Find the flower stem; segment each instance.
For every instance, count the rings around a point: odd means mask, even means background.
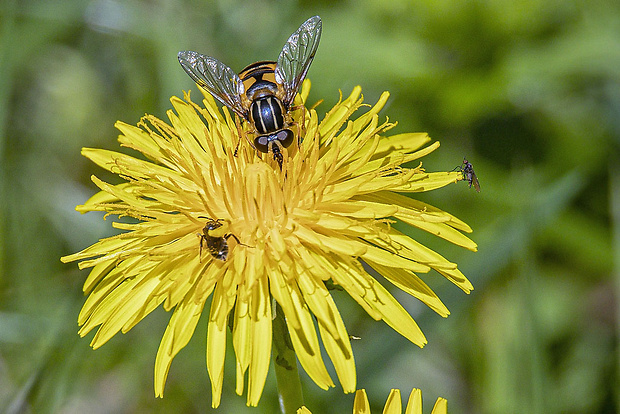
[[[303,406],[303,397],[296,357],[285,320],[283,311],[279,304],[276,303],[275,310],[275,318],[273,322],[273,350],[272,348],[281,412],[284,414],[295,414],[300,407]]]

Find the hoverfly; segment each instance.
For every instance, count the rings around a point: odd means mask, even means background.
[[[455,170],[461,172],[463,175],[463,177],[469,184],[470,189],[473,185],[476,191],[480,193],[480,185],[476,175],[474,171],[473,166],[465,157],[462,165],[455,168]]]
[[[283,162],[282,148],[288,148],[294,141],[294,133],[288,128],[293,124],[288,112],[300,86],[306,75],[318,47],[322,29],[322,22],[319,16],[314,16],[305,21],[287,40],[276,62],[272,61],[262,61],[249,65],[238,74],[218,60],[192,51],[179,52],[178,59],[182,67],[197,84],[208,91],[223,104],[250,123],[257,135],[253,142],[257,150],[264,153],[272,153],[281,170]]]
[[[226,233],[226,228],[222,227],[224,226],[223,220],[219,219],[214,220],[207,217],[201,216],[203,218],[208,218],[208,220],[202,231],[202,234],[199,234],[200,240],[200,251],[199,256],[201,259],[202,255],[203,243],[206,243],[206,247],[210,254],[216,259],[227,261],[229,250],[228,239],[232,237],[240,244],[242,244],[238,238],[233,233]]]

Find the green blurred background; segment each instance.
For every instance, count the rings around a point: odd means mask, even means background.
[[[456,215],[472,226],[480,252],[474,254],[414,231],[410,234],[459,264],[476,289],[468,296],[436,274],[422,275],[453,313],[445,321],[411,297],[394,292],[420,324],[430,343],[421,351],[385,325],[370,319],[344,293],[334,293],[350,333],[363,338],[353,344],[358,370],[358,387],[367,389],[376,413],[381,411],[390,388],[422,388],[427,413],[438,395],[448,399],[451,413],[619,413],[618,309],[620,240],[620,1],[544,1],[540,0],[420,1],[390,0],[280,2],[276,1],[31,1],[2,0],[0,18],[0,413],[66,413],[209,412],[212,397],[205,366],[205,317],[191,342],[173,361],[163,400],[153,398],[153,368],[156,351],[170,314],[159,309],[125,335],[118,335],[96,352],[88,348],[91,337],[78,338],[76,318],[84,299],[80,288],[88,273],[58,259],[113,233],[111,222],[94,213],[81,216],[73,209],[96,191],[89,175],[115,180],[79,155],[82,146],[118,149],[115,120],[135,124],[145,112],[164,118],[171,96],[195,87],[176,61],[177,51],[188,49],[215,56],[237,71],[256,60],[275,59],[286,39],[307,18],[318,13],[323,19],[323,38],[309,75],[313,83],[309,102],[324,99],[319,115],[359,83],[368,103],[374,103],[384,89],[393,94],[382,114],[399,123],[392,133],[426,131],[443,146],[423,162],[428,171],[452,170],[466,156],[474,165],[483,190],[479,195],[462,183],[416,197]],[[270,372],[259,408],[245,409],[245,398],[234,395],[234,355],[228,350],[221,412],[276,412],[275,374]],[[353,397],[336,388],[324,393],[304,376],[306,403],[314,413],[350,413]]]

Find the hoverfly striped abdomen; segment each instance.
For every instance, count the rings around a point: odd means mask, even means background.
[[[273,96],[268,96],[257,99],[252,102],[250,113],[250,117],[251,121],[255,126],[259,134],[268,134],[284,128],[284,123],[283,108],[281,102]]]

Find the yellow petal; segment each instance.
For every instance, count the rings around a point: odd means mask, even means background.
[[[400,256],[386,250],[369,245],[367,251],[359,256],[365,261],[379,264],[384,266],[401,268],[409,270],[413,272],[426,272],[429,270],[428,266],[416,262]]]
[[[438,237],[442,238],[455,244],[473,251],[477,251],[477,244],[467,237],[458,231],[447,225],[442,223],[432,223],[408,218],[408,217],[396,214],[395,217],[406,223],[419,228]]]
[[[306,372],[319,387],[325,389],[335,386],[326,369],[322,357],[315,326],[310,312],[305,304],[300,294],[294,286],[290,286],[289,294],[292,298],[292,302],[296,304],[296,309],[300,323],[300,327],[296,328],[288,322],[288,315],[284,309],[287,324],[291,338],[295,351],[300,363]]]
[[[191,294],[186,296],[184,300],[175,310],[165,331],[157,353],[155,364],[155,392],[156,396],[163,397],[164,385],[174,356],[188,343],[192,336],[201,314],[204,304],[204,298],[196,298]]]
[[[209,320],[207,336],[207,347],[206,351],[207,357],[207,368],[212,388],[212,407],[217,408],[220,402],[224,375],[224,366],[226,347],[227,323],[226,323],[228,315],[234,304],[234,299],[230,297],[218,283],[214,291]]]
[[[357,101],[361,93],[361,87],[357,86],[353,90],[350,95],[345,101],[341,102],[328,112],[320,123],[319,130],[320,136],[329,138],[320,144],[325,145],[335,133],[339,130],[342,125],[355,110],[361,105],[361,101]]]
[[[125,141],[129,140],[134,143],[134,147],[140,148],[140,151],[148,157],[152,159],[158,159],[160,155],[160,148],[147,132],[142,129],[132,125],[127,124],[121,121],[117,121],[114,126],[123,134],[118,138]]]
[[[149,296],[159,283],[158,279],[145,279],[141,277],[137,277],[134,279],[127,279],[107,296],[106,299],[99,304],[80,332],[86,332],[96,325],[101,324],[90,345],[95,349],[101,346],[120,330],[132,316],[140,311]]]
[[[420,389],[414,388],[410,394],[407,406],[404,414],[423,414],[422,407],[422,394]]]
[[[402,213],[407,213],[412,215],[419,214],[424,218],[428,220],[433,216],[443,219],[440,222],[444,222],[457,229],[468,233],[472,232],[471,228],[465,223],[454,216],[437,208],[407,196],[392,192],[384,191],[379,193],[362,195],[359,198],[370,201],[395,205],[405,209],[398,210]]]
[[[384,407],[383,414],[402,414],[402,404],[400,390],[398,389],[392,389],[387,399],[386,403]]]
[[[447,400],[443,398],[439,397],[436,402],[431,413],[432,414],[447,414]]]
[[[427,133],[423,132],[421,133],[403,133],[386,137],[382,137],[376,151],[377,157],[382,157],[396,151],[402,151],[411,152],[416,150],[431,140]]]
[[[326,329],[326,325],[319,323],[319,331],[325,348],[334,366],[337,375],[344,392],[349,393],[354,391],[356,387],[356,371],[354,358],[349,338],[346,329],[331,295],[328,299],[328,303],[332,310],[334,316],[338,334],[336,335]]]
[[[349,238],[339,237],[331,231],[329,235],[325,235],[311,230],[303,226],[297,226],[295,233],[301,241],[312,244],[324,250],[351,256],[359,256],[363,254],[368,250],[368,246],[361,242]]]
[[[272,340],[272,321],[271,306],[268,287],[267,280],[264,278],[259,280],[259,284],[253,292],[252,301],[249,311],[252,319],[253,319],[251,337],[251,343],[252,357],[250,363],[248,378],[248,390],[247,403],[251,406],[257,406],[263,391],[270,363]]]
[[[346,266],[348,278],[343,279],[334,279],[336,283],[341,284],[353,298],[359,303],[365,303],[373,311],[370,315],[383,320],[392,328],[418,346],[423,347],[427,342],[425,337],[416,323],[392,295],[379,283],[373,277],[353,266]],[[360,289],[364,292],[361,296],[355,292]],[[349,289],[350,286],[358,286],[356,290]],[[335,274],[337,278],[340,275]]]
[[[392,216],[398,212],[398,206],[388,204],[372,203],[364,201],[349,200],[345,202],[334,202],[330,203],[330,211],[331,213],[353,218],[364,219],[375,219]]]
[[[397,287],[407,293],[417,298],[443,317],[447,317],[450,313],[446,307],[435,293],[421,279],[411,272],[401,269],[383,266],[373,263],[369,263],[376,271]]]
[[[353,414],[371,414],[369,401],[365,390],[361,389],[356,391],[354,402],[353,410]]]
[[[462,179],[462,173],[456,172],[440,172],[436,173],[430,173],[418,174],[418,177],[398,186],[391,187],[389,190],[401,192],[421,192],[434,190],[456,182]]]
[[[245,373],[250,364],[252,351],[251,346],[252,321],[248,310],[249,304],[247,300],[238,300],[235,307],[234,314],[234,321],[232,334],[233,336],[233,346],[235,351],[237,372],[236,377],[236,388],[235,390],[238,395],[242,395],[244,390]]]

